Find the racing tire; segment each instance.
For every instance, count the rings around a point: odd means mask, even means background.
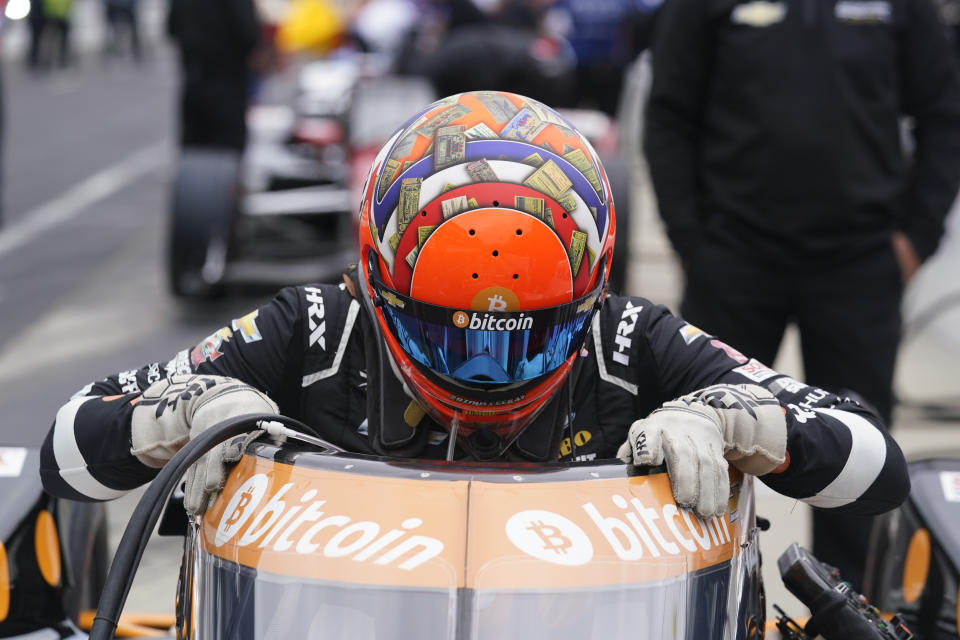
[[[186,298],[215,298],[223,293],[223,280],[229,248],[239,208],[241,188],[241,154],[231,149],[188,148],[182,150],[172,191],[170,230],[168,238],[168,273],[170,289],[175,296]]]

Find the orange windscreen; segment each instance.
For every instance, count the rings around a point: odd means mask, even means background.
[[[531,482],[522,475],[510,476],[508,482],[486,482],[481,479],[448,481],[390,478],[351,474],[346,459],[344,473],[296,467],[246,456],[232,474],[221,496],[203,518],[202,535],[206,551],[237,563],[273,573],[315,579],[371,584],[448,588],[508,589],[513,588],[566,588],[584,585],[629,584],[659,581],[727,561],[737,552],[744,533],[738,507],[744,482],[734,482],[730,511],[721,518],[702,520],[688,510],[675,507],[666,474],[560,482]]]

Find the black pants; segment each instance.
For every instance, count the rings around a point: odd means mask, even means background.
[[[857,255],[835,260],[810,260],[808,264],[788,267],[759,259],[748,252],[708,243],[691,262],[681,313],[689,321],[751,356],[771,365],[778,350],[787,322],[795,322],[799,328],[806,382],[841,394],[852,390],[872,405],[889,425],[893,403],[892,379],[901,326],[900,309],[902,290],[900,270],[891,246],[884,245]],[[848,516],[820,510],[814,512],[813,551],[818,558],[834,566],[856,589],[860,588],[872,518]]]
[[[136,3],[131,3],[127,6],[107,5],[105,10],[107,22],[110,32],[110,37],[106,49],[109,53],[120,53],[124,30],[129,33],[131,53],[135,60],[140,60],[142,55],[139,31],[138,18],[136,14]]]
[[[30,41],[28,59],[29,67],[33,70],[39,69],[41,65],[41,59],[42,41],[46,26],[46,17],[40,2],[31,5],[31,9],[29,14],[30,36]]]

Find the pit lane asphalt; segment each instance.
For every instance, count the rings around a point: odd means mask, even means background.
[[[79,69],[35,78],[14,61],[3,67],[6,104],[4,224],[0,232],[0,446],[40,446],[60,405],[82,385],[112,373],[167,358],[257,305],[263,297],[234,297],[209,305],[184,305],[168,295],[163,271],[167,192],[175,152],[173,112],[176,98],[176,59],[169,50],[160,48],[142,68],[124,59],[105,66],[97,57],[85,56]],[[148,547],[128,603],[127,611],[172,612],[181,540],[155,537]],[[117,544],[140,491],[109,505],[111,544]]]
[[[7,123],[4,226],[0,234],[0,438],[5,444],[39,445],[60,403],[83,384],[120,370],[171,357],[178,350],[192,344],[256,301],[232,298],[220,304],[186,306],[169,297],[163,275],[167,190],[174,154],[173,119],[176,85],[175,59],[166,50],[140,69],[123,60],[104,67],[97,59],[85,61],[81,69],[35,78],[16,66],[6,67]]]

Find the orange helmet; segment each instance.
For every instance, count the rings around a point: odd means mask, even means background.
[[[450,96],[429,106],[397,131],[376,157],[365,186],[360,213],[360,269],[367,301],[392,363],[409,391],[432,418],[453,431],[461,444],[485,457],[501,454],[561,389],[583,344],[602,294],[613,253],[615,225],[610,185],[590,143],[557,112],[534,100],[507,92],[479,91]]]

